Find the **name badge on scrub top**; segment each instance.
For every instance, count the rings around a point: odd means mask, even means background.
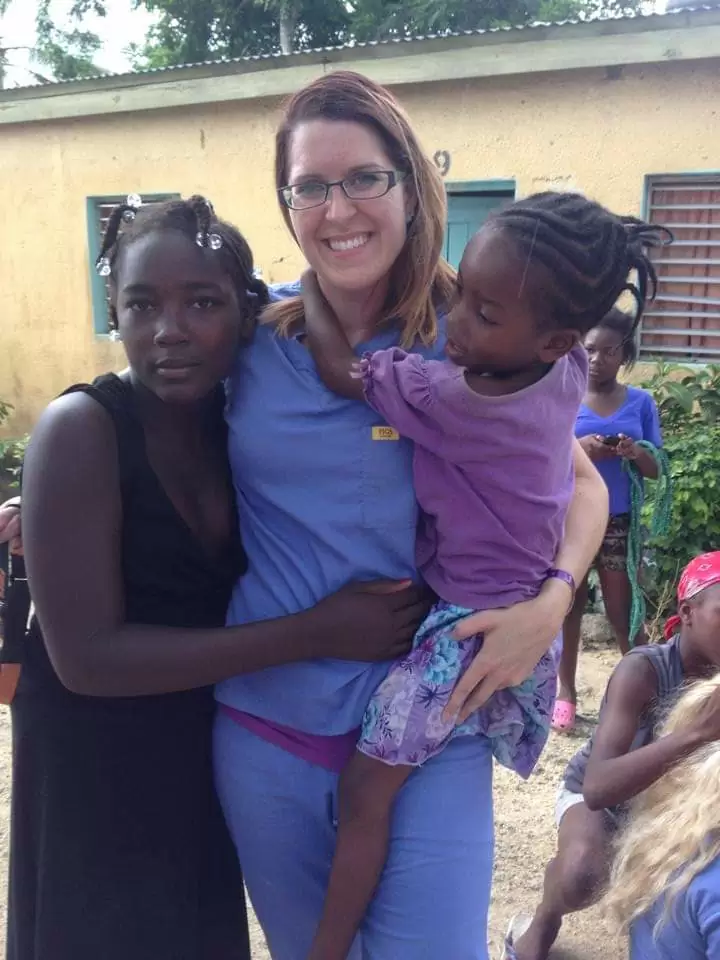
[[[383,440],[398,441],[400,437],[399,433],[393,428],[389,426],[374,426],[372,429],[372,439],[383,441]]]

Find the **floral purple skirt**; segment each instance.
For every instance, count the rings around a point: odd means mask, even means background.
[[[447,742],[455,736],[480,735],[489,738],[496,760],[526,778],[530,775],[547,741],[555,698],[557,669],[561,648],[561,637],[557,638],[531,674],[522,684],[497,691],[484,706],[459,726],[442,720],[442,713],[456,684],[482,646],[482,636],[475,636],[463,641],[455,641],[451,636],[455,625],[475,611],[441,601],[436,604],[416,634],[412,653],[392,667],[386,679],[376,691],[366,711],[358,747],[361,752],[391,765],[420,765],[443,749]]]

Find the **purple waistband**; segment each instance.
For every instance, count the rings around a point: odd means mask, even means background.
[[[324,768],[335,773],[341,772],[355,751],[360,730],[354,730],[346,734],[329,736],[311,734],[275,723],[236,709],[224,704],[220,704],[220,710],[240,726],[264,740],[307,762]]]

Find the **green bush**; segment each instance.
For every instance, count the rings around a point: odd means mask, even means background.
[[[0,502],[10,495],[18,491],[21,467],[29,437],[18,440],[12,440],[0,441]],[[9,417],[13,409],[12,405],[0,400],[0,425]]]
[[[657,362],[653,375],[642,385],[652,393],[658,407],[663,429],[668,435],[697,423],[716,424],[720,415],[720,365],[707,365],[691,367],[661,362]]]
[[[720,548],[720,365],[692,367],[659,363],[650,379],[642,385],[653,394],[658,406],[673,485],[673,509],[668,533],[650,542],[647,569],[650,576],[647,586],[650,602],[660,617],[674,601],[673,592],[679,573],[692,557],[700,553]],[[649,484],[646,511],[652,510],[654,494],[653,484]]]

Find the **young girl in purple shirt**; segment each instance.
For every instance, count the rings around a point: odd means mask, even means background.
[[[414,769],[441,751],[454,735],[482,735],[489,739],[498,760],[527,778],[546,742],[554,697],[560,638],[523,683],[495,692],[479,712],[458,714],[452,693],[482,646],[482,635],[458,642],[453,633],[458,622],[476,612],[533,598],[548,577],[573,578],[552,568],[573,486],[572,451],[574,422],[587,385],[587,358],[579,342],[628,288],[637,300],[636,323],[656,278],[645,248],[662,242],[660,228],[619,217],[579,195],[544,192],[495,213],[465,249],[458,276],[456,297],[447,321],[446,361],[428,361],[395,348],[358,359],[327,305],[313,273],[308,272],[303,281],[308,341],[322,380],[338,394],[366,401],[388,421],[388,428],[414,441],[414,485],[423,516],[416,543],[418,568],[440,598],[416,636],[413,652],[391,670],[368,706],[357,751],[341,778],[339,833],[325,908],[309,960],[345,960],[371,898],[387,856],[390,815],[394,798]],[[598,266],[598,251],[605,244],[624,250],[614,269]],[[582,247],[572,241],[577,225],[592,225],[596,242]],[[627,282],[631,270],[637,271],[637,287]]]

